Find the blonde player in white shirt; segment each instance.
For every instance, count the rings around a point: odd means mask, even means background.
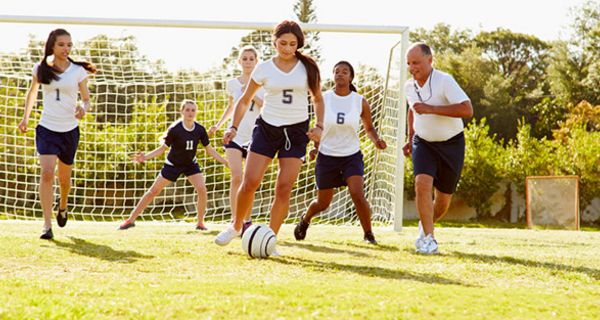
[[[312,160],[318,152],[315,174],[318,190],[317,199],[312,202],[296,227],[293,233],[297,241],[305,239],[308,227],[312,218],[329,207],[334,195],[335,188],[347,185],[364,233],[363,239],[372,244],[377,244],[371,226],[371,211],[367,200],[364,194],[364,167],[363,156],[360,150],[359,128],[361,119],[367,136],[378,149],[384,149],[388,146],[378,135],[373,126],[369,102],[357,93],[352,81],[354,77],[354,69],[348,61],[340,61],[334,67],[334,75],[335,87],[323,95],[325,107],[324,130],[319,144],[309,153]]]
[[[252,99],[260,87],[265,88],[264,104],[254,129],[243,180],[238,192],[234,223],[216,237],[215,242],[220,245],[225,245],[241,233],[243,217],[253,204],[254,194],[261,182],[268,166],[277,154],[279,166],[275,191],[275,197],[270,214],[270,228],[277,234],[288,212],[291,193],[306,154],[306,147],[310,139],[318,143],[323,129],[323,115],[324,109],[321,91],[319,69],[314,60],[298,51],[304,44],[304,35],[299,25],[292,21],[283,21],[275,27],[273,34],[276,56],[256,66],[244,95],[237,102],[231,127],[226,131],[223,139],[226,144],[235,138],[241,119],[250,105]],[[316,126],[309,131],[308,95],[310,91],[316,115]],[[276,250],[274,255],[280,254]]]
[[[43,94],[43,108],[41,118],[36,130],[36,148],[39,155],[41,170],[40,189],[40,197],[44,220],[44,226],[41,239],[53,239],[51,224],[54,174],[58,161],[58,175],[60,194],[60,199],[56,216],[57,223],[60,227],[64,227],[68,219],[67,204],[68,196],[71,186],[71,177],[72,167],[79,140],[79,133],[78,120],[82,119],[90,107],[90,96],[87,84],[88,73],[95,73],[95,67],[89,63],[73,61],[69,56],[72,46],[71,36],[65,29],[57,29],[51,32],[46,42],[42,61],[34,66],[32,82],[26,97],[24,116],[17,128],[23,133],[27,132],[30,114],[37,98],[37,93],[41,83]],[[78,92],[81,96],[84,105],[77,104]]]
[[[412,155],[415,179],[416,203],[420,217],[419,228],[419,235],[415,243],[417,253],[430,254],[437,253],[438,246],[434,236],[434,222],[442,218],[448,210],[452,196],[456,189],[464,162],[465,144],[462,118],[470,118],[473,114],[473,109],[469,98],[450,75],[434,69],[432,65],[433,56],[430,47],[423,43],[414,43],[407,52],[407,62],[412,78],[405,83],[405,93],[410,107],[408,116],[409,139],[403,148],[405,156]],[[431,193],[435,187],[435,200]]]
[[[260,114],[260,109],[263,104],[263,91],[262,87],[253,98],[250,107],[244,115],[238,127],[237,135],[229,143],[225,145],[225,151],[231,172],[230,188],[229,193],[231,208],[232,212],[235,212],[235,208],[237,193],[242,181],[243,167],[243,159],[246,159],[248,150],[252,136],[252,132],[257,118]],[[242,74],[238,77],[231,79],[227,82],[226,88],[229,95],[228,100],[228,106],[217,123],[208,129],[208,134],[212,136],[232,115],[237,101],[243,94],[253,71],[258,62],[258,52],[253,46],[245,46],[240,49],[240,53],[238,58],[238,62],[242,69]],[[247,229],[251,224],[251,207],[244,217],[243,230]]]

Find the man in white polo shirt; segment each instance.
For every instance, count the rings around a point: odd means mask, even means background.
[[[414,43],[406,53],[408,67],[412,77],[405,83],[405,93],[410,107],[408,114],[409,139],[403,148],[405,156],[412,154],[414,168],[416,199],[416,205],[420,216],[419,235],[415,244],[418,253],[431,254],[437,253],[438,246],[434,236],[434,222],[440,219],[447,211],[459,180],[464,160],[465,145],[462,118],[470,118],[473,114],[472,106],[469,98],[451,76],[432,67],[432,50],[424,43]],[[435,188],[435,197],[431,197],[433,188]]]

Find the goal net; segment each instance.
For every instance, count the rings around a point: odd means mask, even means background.
[[[579,180],[577,176],[532,176],[526,178],[526,204],[527,212],[526,214],[528,227],[532,228],[538,226],[579,230]]]
[[[143,51],[143,42],[126,30],[116,35],[105,34],[104,27],[87,21],[86,32],[96,32],[84,39],[72,27],[60,25],[72,33],[74,44],[71,57],[95,63],[99,71],[89,81],[93,110],[80,122],[81,136],[73,170],[69,207],[75,219],[99,221],[119,220],[127,217],[137,202],[153,183],[164,162],[165,154],[143,164],[133,164],[129,157],[136,151],[149,151],[159,146],[161,137],[169,125],[180,117],[178,106],[183,99],[194,99],[199,107],[197,121],[207,128],[216,123],[227,106],[226,81],[241,73],[236,61],[239,47],[250,44],[259,50],[262,61],[274,55],[270,33],[273,25],[224,24],[212,25],[205,23],[189,29],[159,28],[139,28],[165,41],[185,34],[185,40],[169,49],[197,51],[197,59],[202,59],[203,52],[219,55],[210,66],[199,68],[173,68],[166,57],[156,61],[146,57],[153,52]],[[402,176],[401,143],[404,139],[404,111],[403,83],[406,76],[403,57],[407,42],[407,31],[352,28],[312,25],[305,28],[313,39],[306,51],[319,55],[324,91],[333,86],[331,66],[340,60],[351,60],[357,73],[354,81],[360,93],[371,103],[375,127],[389,146],[384,152],[376,150],[363,131],[361,144],[365,163],[365,190],[373,211],[373,221],[390,224],[401,215]],[[42,59],[44,39],[53,27],[49,26],[45,32],[30,38],[19,52],[0,52],[0,151],[0,216],[10,219],[38,219],[42,216],[38,192],[40,169],[35,147],[34,130],[21,135],[16,128],[23,115],[25,96],[31,81],[32,67]],[[150,205],[139,218],[146,220],[173,221],[192,221],[195,217],[196,190],[181,176],[178,181],[165,189]],[[229,221],[231,217],[229,198],[229,170],[209,157],[200,149],[197,156],[208,187],[207,222]],[[292,193],[287,223],[295,222],[316,196],[314,161],[306,161]],[[340,224],[357,222],[355,208],[347,190],[337,191],[331,207],[319,217],[318,222]],[[274,195],[277,165],[275,160],[267,171],[256,196],[252,219],[266,221]],[[350,51],[369,42],[380,66],[373,66],[347,56],[327,53],[327,39],[341,40]],[[28,126],[33,129],[39,121],[41,108],[41,89]],[[225,125],[211,139],[211,145],[224,155],[221,139]],[[134,20],[123,25],[136,25]]]

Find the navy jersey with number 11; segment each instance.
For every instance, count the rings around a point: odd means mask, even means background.
[[[183,121],[180,120],[172,125],[168,130],[164,140],[164,144],[171,148],[164,163],[177,167],[184,167],[192,165],[196,163],[196,157],[197,147],[200,142],[204,146],[209,145],[209,137],[204,127],[195,121],[193,128],[189,129],[184,126]]]

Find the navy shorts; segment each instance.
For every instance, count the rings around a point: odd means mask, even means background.
[[[185,167],[178,167],[165,164],[164,165],[160,173],[162,177],[170,181],[175,182],[182,173],[187,177],[201,172],[198,163],[193,163],[195,164]]]
[[[306,134],[308,130],[309,120],[294,124],[279,127],[270,125],[258,116],[252,135],[252,142],[250,146],[250,151],[272,158],[277,154],[279,158],[298,158],[304,160],[306,153],[306,149],[309,139]]]
[[[40,125],[36,126],[36,134],[35,136],[37,153],[40,155],[56,155],[64,164],[69,165],[73,164],[80,136],[79,126],[67,132],[56,132],[48,129]]]
[[[223,146],[227,149],[233,149],[240,150],[242,154],[242,158],[246,158],[247,156],[248,150],[248,146],[241,146],[233,141],[231,141]]]
[[[352,176],[363,176],[364,172],[363,154],[360,151],[352,155],[343,157],[338,157],[330,156],[319,153],[316,162],[315,172],[316,178],[317,188],[321,190],[324,189],[331,189],[347,185],[346,179]]]
[[[464,134],[462,132],[448,140],[439,142],[429,142],[415,135],[413,138],[412,153],[412,157],[415,177],[419,174],[426,174],[432,176],[434,180],[433,184],[435,188],[444,193],[451,194],[455,192],[460,176],[464,162],[465,146]]]

